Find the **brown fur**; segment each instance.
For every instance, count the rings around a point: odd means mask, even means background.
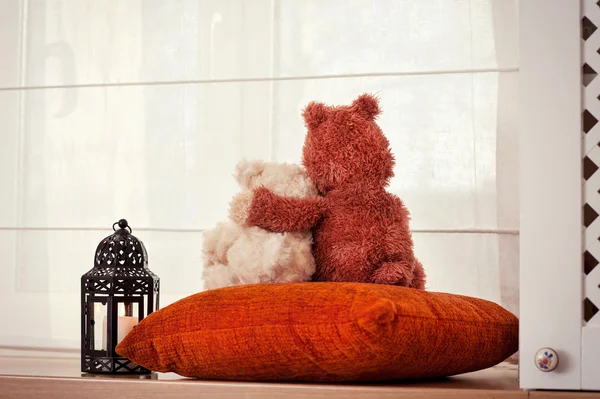
[[[323,281],[367,282],[408,286],[424,290],[426,276],[421,264],[414,255],[412,238],[409,228],[409,212],[399,198],[385,190],[393,174],[394,160],[388,141],[375,121],[380,111],[376,97],[365,94],[356,99],[351,105],[332,107],[319,103],[310,103],[302,113],[308,129],[303,150],[303,163],[306,171],[323,196],[315,198],[292,198],[279,196],[263,188],[255,190],[252,204],[239,213],[247,217],[244,223],[277,232],[298,231],[313,227],[314,235],[313,251],[317,268],[314,280]]]

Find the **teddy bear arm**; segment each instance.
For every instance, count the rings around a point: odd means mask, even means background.
[[[325,199],[322,197],[299,198],[295,197],[284,197],[273,193],[265,188],[259,188],[254,191],[254,195],[247,214],[246,225],[259,227],[274,232],[293,232],[309,230],[315,226],[323,216],[325,205]]]

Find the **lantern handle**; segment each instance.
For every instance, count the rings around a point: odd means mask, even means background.
[[[128,229],[130,234],[132,233],[132,230],[128,223],[126,219],[120,219],[119,221],[114,223],[113,226],[113,231],[117,231],[116,230],[115,226],[118,225],[120,229]]]

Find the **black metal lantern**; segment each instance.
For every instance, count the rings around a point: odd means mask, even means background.
[[[94,259],[94,267],[81,277],[81,310],[82,314],[81,349],[81,371],[91,373],[127,373],[144,374],[150,371],[117,354],[115,348],[128,332],[146,316],[159,308],[159,278],[148,269],[147,253],[144,244],[131,234],[131,229],[124,218],[113,225],[115,233],[102,240],[97,248]],[[119,229],[114,228],[117,224]]]

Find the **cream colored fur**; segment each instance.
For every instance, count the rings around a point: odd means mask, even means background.
[[[203,245],[204,263],[203,275],[205,288],[210,289],[243,284],[310,281],[315,269],[314,259],[311,251],[312,235],[310,231],[295,233],[274,233],[255,227],[245,227],[236,222],[245,219],[245,213],[252,198],[252,189],[263,186],[279,195],[293,197],[306,197],[318,195],[317,190],[303,168],[297,165],[282,163],[255,161],[240,161],[236,167],[234,176],[243,190],[235,196],[230,205],[230,220],[218,223],[214,228],[205,232]]]

